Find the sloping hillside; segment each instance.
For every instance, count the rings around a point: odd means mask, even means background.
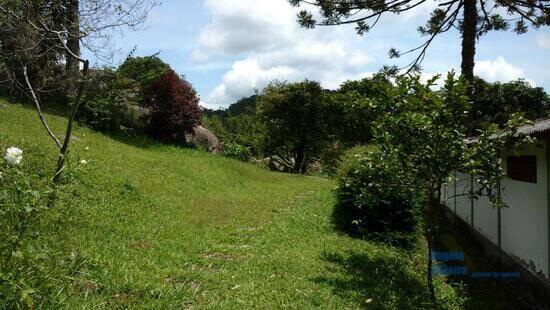
[[[178,308],[269,308],[288,307],[300,309],[317,306],[334,309],[373,306],[377,308],[427,308],[423,250],[406,252],[348,237],[335,231],[331,223],[334,182],[325,179],[273,173],[248,164],[207,154],[199,151],[162,145],[145,138],[113,138],[77,127],[71,155],[73,166],[67,172],[68,183],[61,188],[56,207],[45,216],[41,237],[31,241],[55,244],[63,253],[53,275],[57,281],[52,294],[38,299],[50,306],[61,305],[71,308],[121,307]],[[56,152],[31,108],[0,102],[0,149],[16,145],[24,150],[23,169],[37,175],[50,176]],[[454,290],[438,281],[440,304],[451,307],[461,303]],[[64,118],[47,115],[55,132],[62,132]],[[84,167],[75,165],[81,159],[88,161]]]

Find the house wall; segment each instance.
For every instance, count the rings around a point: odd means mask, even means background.
[[[550,230],[548,211],[549,207],[548,200],[550,188],[546,155],[547,143],[541,140],[534,145],[527,147],[521,151],[519,155],[535,155],[537,159],[537,183],[522,182],[505,178],[501,184],[501,192],[504,202],[509,206],[501,210],[501,244],[502,250],[520,262],[532,272],[550,280],[549,267],[549,239]],[[473,228],[495,245],[498,245],[498,210],[492,207],[488,199],[484,197],[474,201],[473,215],[471,208],[471,199],[466,195],[470,189],[470,176],[462,173],[457,173],[456,184],[456,199],[450,198],[455,191],[453,182],[449,183],[444,190],[447,198],[445,202],[448,208],[471,226],[473,216]],[[474,188],[478,186],[474,180]],[[506,159],[504,163],[506,169]]]
[[[547,172],[546,143],[542,141],[522,151],[520,155],[537,155],[537,184],[522,182],[505,178],[502,183],[502,196],[504,201],[509,207],[502,210],[502,247],[504,251],[518,258],[535,273],[542,273],[548,277],[548,239],[549,235],[548,218],[548,192],[549,188]]]
[[[470,175],[458,172],[457,175],[457,179],[456,190],[457,194],[456,201],[456,215],[463,219],[466,223],[471,223],[471,211],[470,213],[471,205],[470,200],[468,196],[470,189]],[[454,207],[450,209],[454,212]]]
[[[498,225],[497,214],[498,212],[496,208],[494,208],[490,202],[488,197],[482,195],[478,200],[474,200],[474,225],[475,229],[479,232],[485,237],[495,244],[499,243],[498,242]],[[477,190],[480,188],[479,184],[474,180],[474,189]]]

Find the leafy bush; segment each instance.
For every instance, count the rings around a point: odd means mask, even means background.
[[[199,99],[195,91],[190,83],[180,78],[172,69],[163,74],[146,89],[144,90],[143,107],[148,108],[150,113],[148,131],[155,138],[162,141],[178,143],[186,143],[185,134],[192,133],[194,127],[201,123],[202,112],[199,106]]]
[[[371,78],[367,78],[356,81],[348,81],[342,84],[340,90],[329,95],[328,112],[328,119],[332,132],[343,145],[347,147],[352,147],[358,144],[364,144],[369,143],[373,136],[373,122],[382,114],[388,112],[385,105],[378,103],[390,101],[393,85],[382,75],[377,74]]]
[[[375,147],[367,148],[363,146],[349,151],[345,157],[339,176],[339,184],[337,190],[338,203],[335,212],[340,228],[355,234],[366,235],[374,239],[401,246],[411,246],[417,237],[416,231],[420,220],[420,207],[421,198],[411,183],[411,177],[405,174],[395,158],[386,156]]]
[[[250,149],[238,143],[230,142],[225,142],[227,143],[223,143],[224,155],[227,157],[238,159],[244,161],[249,161],[252,157],[252,155]]]

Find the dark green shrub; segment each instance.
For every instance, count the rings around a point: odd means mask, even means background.
[[[339,176],[339,184],[337,190],[337,197],[338,201],[335,212],[337,223],[342,229],[354,234],[365,235],[371,238],[392,244],[406,247],[413,245],[417,237],[416,233],[420,219],[420,207],[421,198],[412,185],[411,177],[404,174],[399,162],[394,158],[386,156],[375,147],[358,147],[349,151],[344,160]]]

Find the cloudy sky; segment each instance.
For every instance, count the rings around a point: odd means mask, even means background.
[[[342,82],[351,79],[359,79],[379,70],[383,64],[404,64],[407,59],[388,59],[387,52],[392,46],[404,51],[423,42],[416,30],[428,16],[434,3],[430,1],[405,15],[388,15],[367,35],[360,37],[355,34],[353,27],[323,27],[312,30],[302,29],[297,25],[296,18],[297,9],[290,6],[286,0],[164,0],[162,5],[154,8],[148,19],[144,30],[135,33],[126,32],[114,41],[120,51],[110,65],[117,65],[133,47],[137,46],[136,55],[143,56],[160,52],[160,57],[191,82],[200,94],[202,105],[211,108],[225,107],[243,97],[252,95],[255,90],[260,90],[273,79],[292,81],[307,79],[320,81],[324,87],[334,89]],[[478,45],[476,57],[476,74],[490,81],[507,81],[523,77],[535,85],[550,90],[550,28],[535,31],[519,36],[511,32],[493,32],[482,38]],[[423,64],[424,71],[427,75],[460,68],[460,35],[456,32],[449,32],[437,38],[430,49]]]

